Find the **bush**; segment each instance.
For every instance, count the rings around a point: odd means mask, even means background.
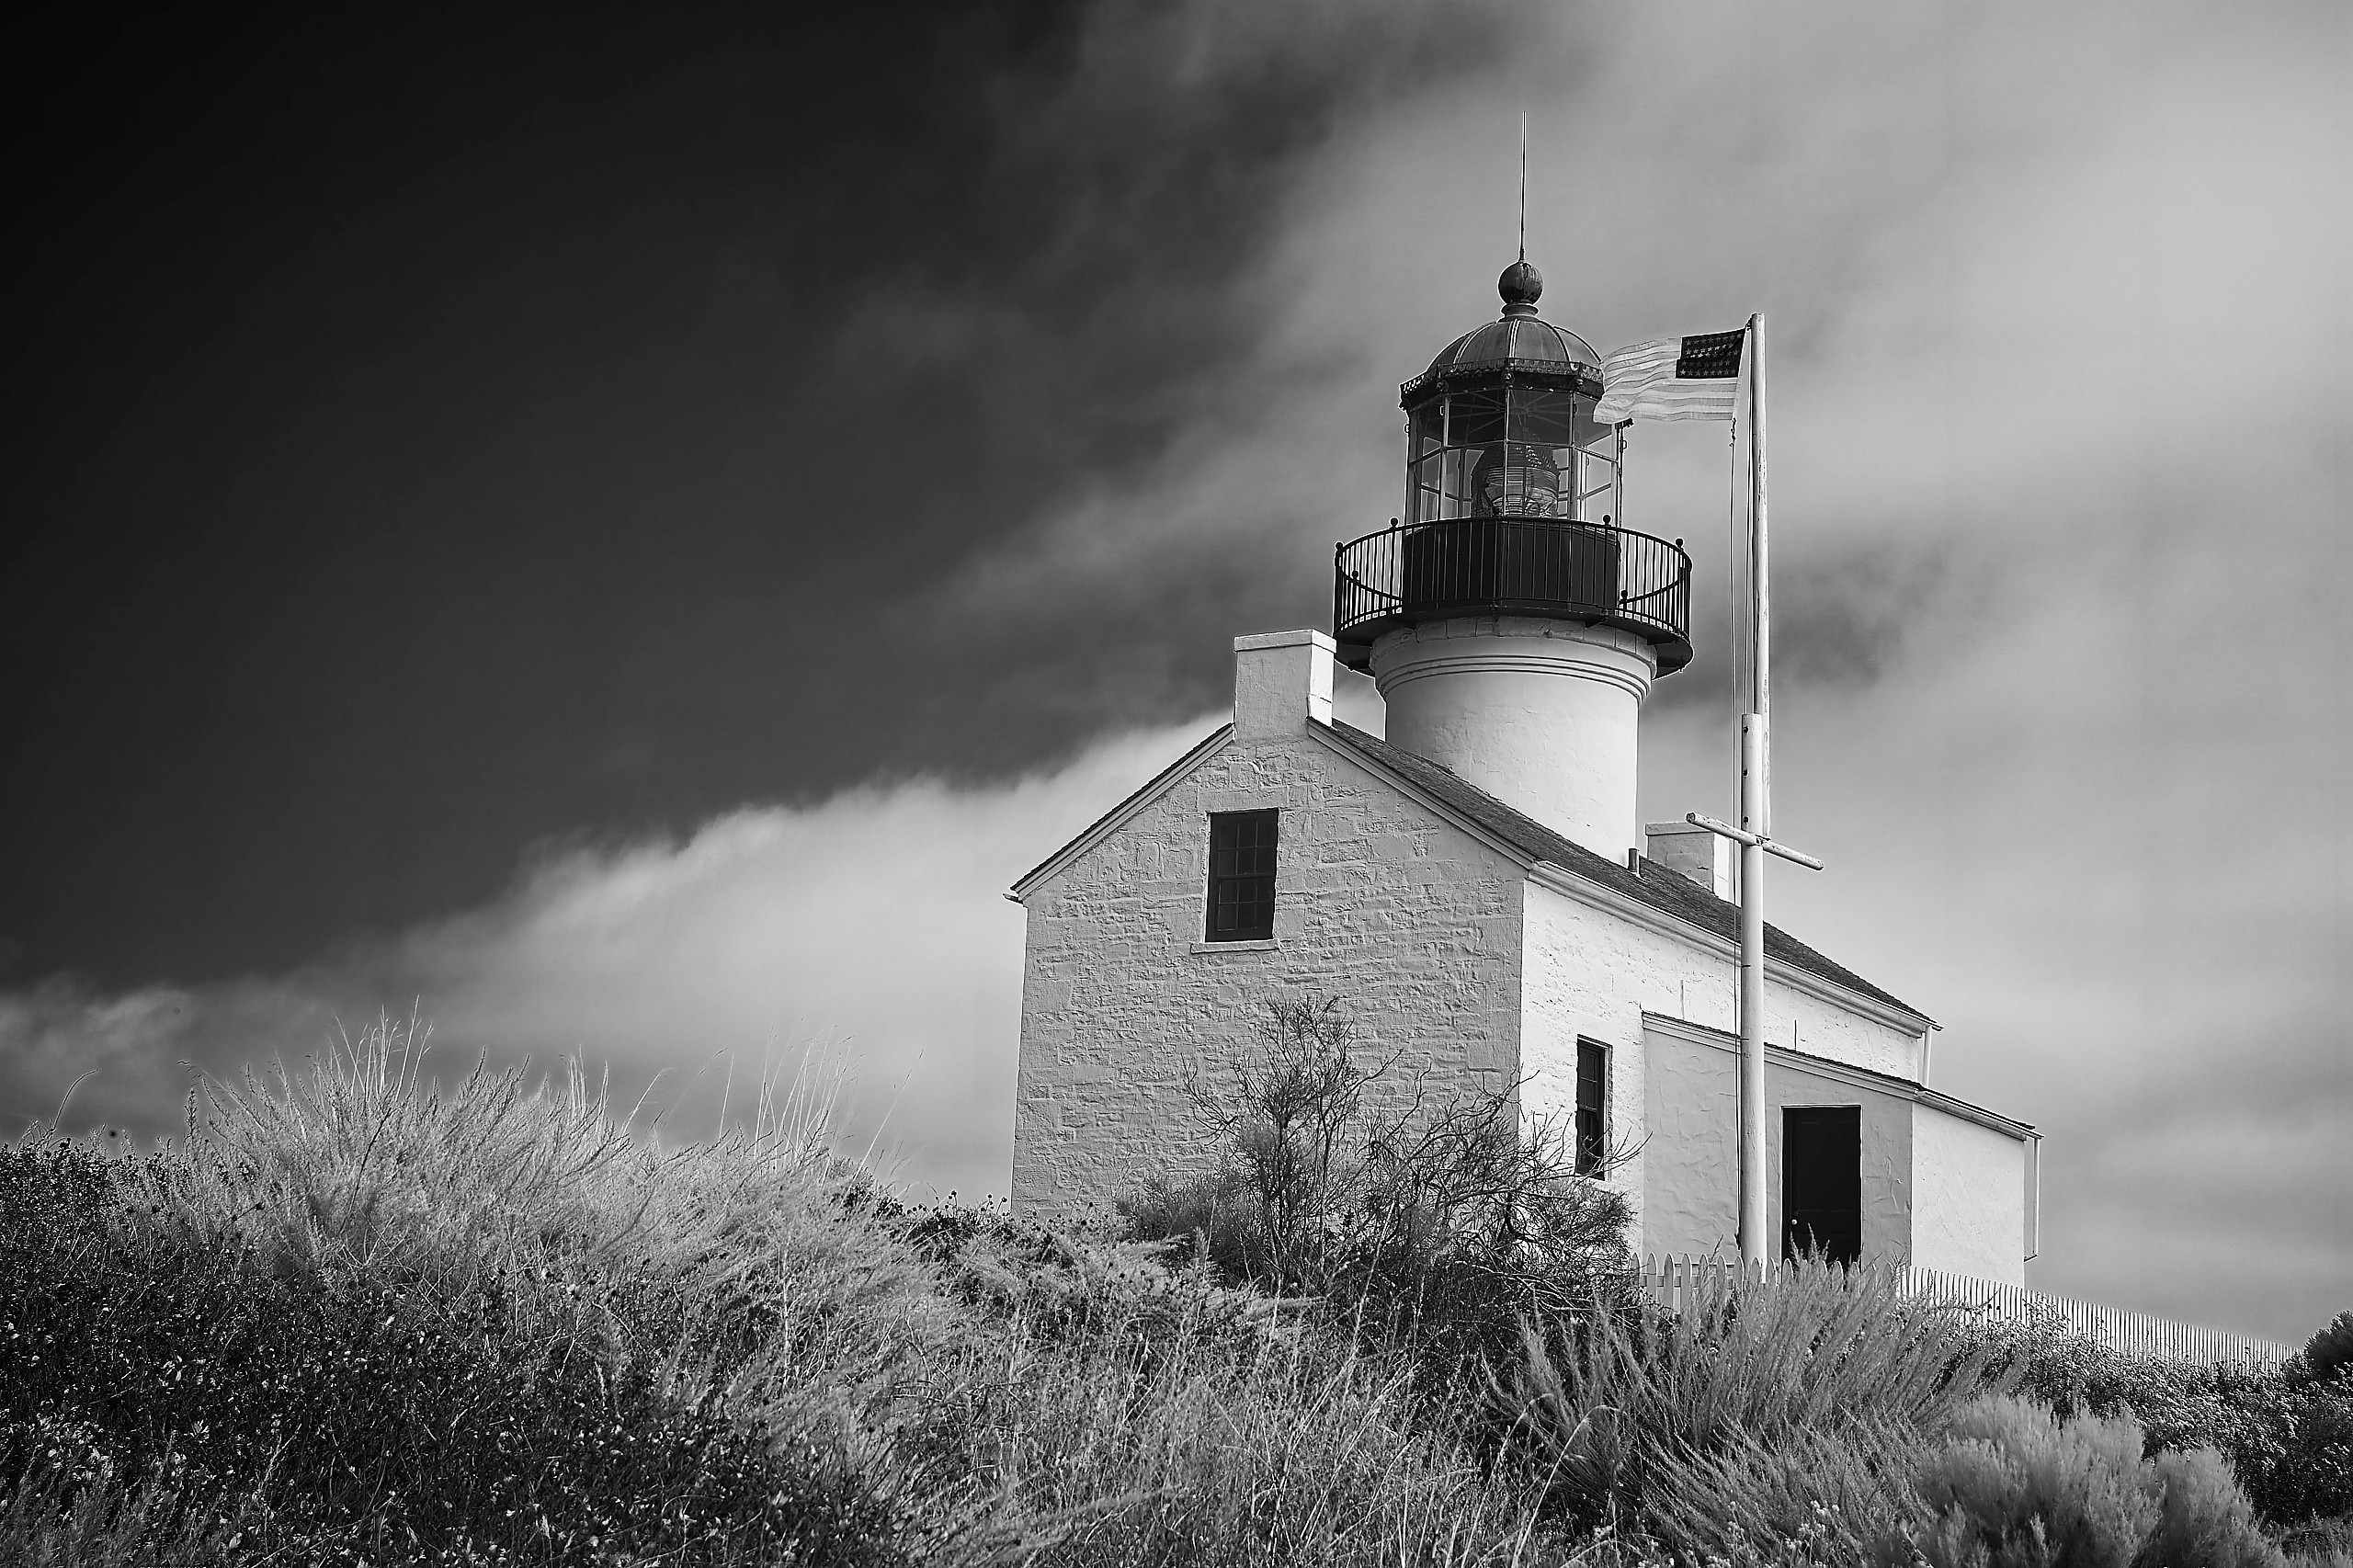
[[[1374,1142],[1358,1210],[1327,1260],[1324,1288],[1340,1309],[1359,1322],[1380,1324],[1449,1379],[1517,1353],[1523,1322],[1566,1322],[1629,1301],[1634,1264],[1624,1237],[1633,1217],[1625,1194],[1594,1176],[1577,1174],[1562,1128],[1524,1119],[1516,1100],[1496,1093],[1456,1096],[1427,1119],[1403,1123]]]
[[[1627,1510],[1674,1535],[1683,1515],[1660,1504],[1689,1465],[1749,1441],[1777,1452],[1802,1432],[1840,1434],[1853,1427],[1894,1432],[1934,1431],[1971,1397],[1999,1385],[1990,1353],[1957,1313],[1903,1293],[1897,1265],[1873,1262],[1851,1268],[1813,1261],[1787,1266],[1777,1283],[1744,1283],[1728,1277],[1699,1287],[1679,1314],[1645,1304],[1573,1324],[1529,1326],[1518,1375],[1493,1391],[1527,1459],[1548,1481],[1553,1503],[1589,1521]]]
[[[1207,1173],[1151,1176],[1118,1203],[1123,1233],[1132,1240],[1165,1241],[1211,1264],[1225,1280],[1320,1300],[1328,1317],[1372,1345],[1409,1349],[1426,1381],[1458,1384],[1466,1366],[1514,1353],[1520,1322],[1532,1315],[1566,1319],[1613,1295],[1632,1265],[1623,1239],[1632,1213],[1622,1192],[1576,1171],[1558,1128],[1523,1121],[1517,1096],[1500,1092],[1454,1094],[1434,1102],[1417,1087],[1384,1082],[1394,1060],[1368,1061],[1334,1002],[1271,1003],[1261,1017],[1256,1042],[1188,1074],[1187,1087],[1215,1136],[1218,1164]]]
[[[2141,1552],[2141,1560],[2151,1563],[2208,1565],[2211,1568],[2273,1568],[2285,1562],[2279,1550],[2266,1539],[2256,1521],[2254,1509],[2222,1456],[2210,1449],[2160,1452],[2153,1461],[2164,1495],[2158,1527]]]
[[[2255,1505],[2267,1517],[2283,1524],[2353,1514],[2353,1380],[2339,1376],[2327,1381],[2300,1386],[2275,1377],[2237,1394],[2223,1446]]]
[[[2129,1415],[2110,1418],[2087,1414],[2062,1419],[2043,1406],[2011,1397],[1987,1399],[1959,1414],[1947,1442],[1922,1461],[1915,1484],[1930,1519],[1916,1543],[1933,1568],[2041,1568],[2061,1563],[2093,1568],[2131,1568],[2137,1563],[2199,1568],[2277,1568],[2285,1559],[2255,1525],[2252,1510],[2220,1456],[2210,1450],[2163,1454],[2154,1464],[2143,1458],[2144,1432]]]
[[[1909,1483],[1920,1438],[1911,1424],[1883,1416],[1859,1416],[1830,1428],[1796,1427],[1768,1446],[1736,1427],[1711,1451],[1665,1449],[1658,1454],[1643,1516],[1648,1528],[1661,1542],[1691,1560],[1745,1563],[1809,1564],[1910,1563],[1912,1537],[1927,1520]]]
[[[2353,1374],[2353,1309],[2338,1313],[2332,1321],[2314,1333],[2294,1360],[2290,1374],[2302,1381],[2325,1381]]]
[[[1227,1165],[1208,1173],[1189,1176],[1153,1172],[1115,1202],[1120,1231],[1131,1240],[1167,1243],[1183,1256],[1208,1263],[1227,1281],[1263,1280],[1274,1277],[1269,1251],[1242,1174]]]
[[[2100,1345],[2052,1319],[1987,1329],[1985,1340],[2017,1369],[2020,1390],[2063,1414],[2131,1415],[2143,1428],[2148,1452],[2212,1448],[2226,1456],[2241,1485],[2263,1517],[2279,1524],[2353,1513],[2353,1379],[2340,1371],[2321,1379],[2310,1373],[2313,1346],[2278,1371],[2234,1363],[2203,1365],[2134,1356]],[[2313,1346],[2333,1343],[2334,1324],[2314,1336]]]

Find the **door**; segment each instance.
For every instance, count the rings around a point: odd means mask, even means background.
[[[1859,1106],[1785,1108],[1783,1114],[1783,1257],[1819,1251],[1836,1263],[1853,1264],[1861,1252]]]

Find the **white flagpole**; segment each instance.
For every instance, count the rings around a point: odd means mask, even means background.
[[[1748,540],[1750,678],[1741,725],[1741,850],[1738,1018],[1740,1039],[1739,1240],[1744,1274],[1759,1278],[1772,1259],[1767,1233],[1764,888],[1765,840],[1769,839],[1769,606],[1768,563],[1767,447],[1764,365],[1765,317],[1760,311],[1748,323],[1747,356],[1751,388],[1752,518]]]

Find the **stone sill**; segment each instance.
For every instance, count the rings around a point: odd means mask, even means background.
[[[1276,950],[1280,944],[1275,939],[1217,942],[1196,941],[1191,944],[1191,952],[1198,954],[1237,952],[1256,952]]]

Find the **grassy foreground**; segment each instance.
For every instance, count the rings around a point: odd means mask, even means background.
[[[1625,1301],[1529,1325],[1516,1351],[1488,1366],[1431,1362],[1427,1346],[1263,1293],[1154,1244],[1030,1231],[985,1211],[904,1210],[825,1150],[821,1119],[805,1103],[764,1104],[757,1131],[677,1150],[628,1135],[593,1085],[478,1072],[447,1094],[418,1078],[412,1037],[383,1028],[346,1055],[191,1098],[188,1135],[153,1153],[34,1137],[0,1149],[0,1563],[1545,1564],[1881,1562],[1963,1564],[2352,1564],[2353,1451],[2353,1377],[2334,1367],[2265,1380],[2131,1366],[2054,1335],[1998,1331],[1899,1299],[1885,1274],[1821,1270],[1669,1320]]]

